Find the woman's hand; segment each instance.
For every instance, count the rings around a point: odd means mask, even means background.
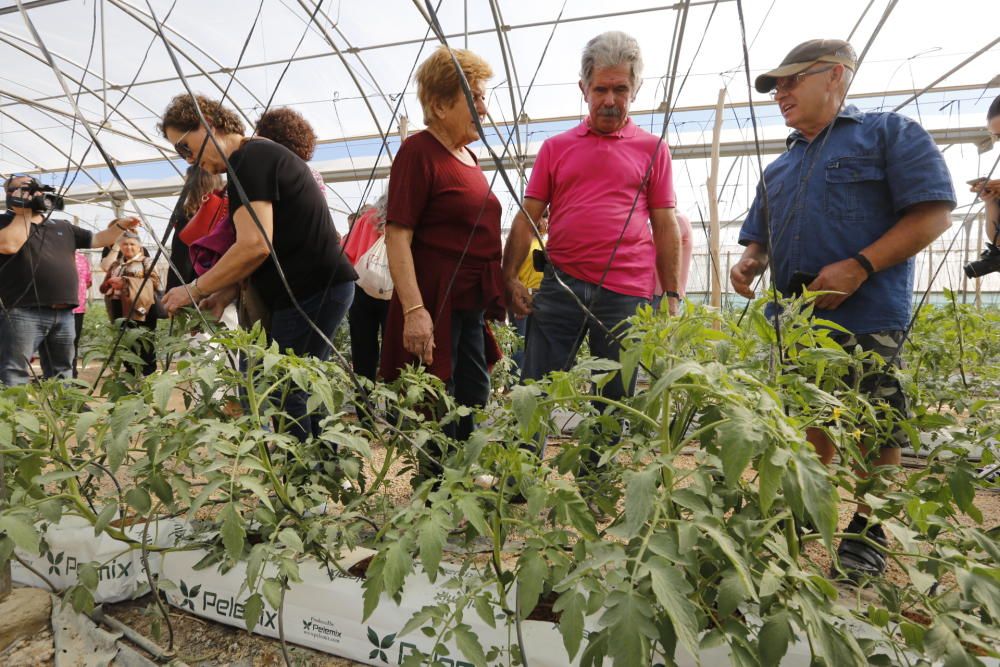
[[[172,288],[165,294],[162,300],[162,305],[170,317],[173,316],[178,310],[193,303],[192,295],[187,284]]]
[[[117,276],[115,277],[111,277],[107,279],[107,283],[110,288],[114,290],[121,290],[124,286],[124,278]]]
[[[404,348],[412,354],[419,357],[426,366],[433,363],[433,351],[434,347],[432,318],[426,308],[421,307],[404,316],[403,340]]]
[[[239,292],[239,286],[235,285],[223,289],[207,296],[199,302],[199,308],[210,313],[215,320],[220,320],[227,306],[234,301]]]

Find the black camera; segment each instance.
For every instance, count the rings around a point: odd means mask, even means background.
[[[982,277],[991,273],[1000,271],[1000,248],[996,245],[992,243],[988,243],[986,249],[982,253],[979,260],[973,261],[967,264],[964,268],[964,272],[968,278]]]
[[[47,212],[53,210],[63,211],[65,206],[63,196],[56,193],[56,189],[52,186],[40,184],[36,179],[32,178],[17,188],[6,193],[6,207],[9,211],[14,208],[28,208],[36,212]],[[27,196],[14,196],[13,192],[18,190],[29,193]]]

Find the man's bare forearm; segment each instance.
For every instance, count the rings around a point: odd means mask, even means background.
[[[912,206],[895,225],[876,241],[861,251],[877,271],[886,269],[902,262],[915,255],[929,245],[951,226],[949,203],[944,202],[928,202]]]
[[[680,273],[681,239],[680,231],[674,209],[669,209],[655,209],[650,212],[650,220],[654,245],[656,253],[656,267],[661,285],[665,292],[680,293]]]

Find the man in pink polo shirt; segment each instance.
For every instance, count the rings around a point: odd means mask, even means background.
[[[528,251],[533,233],[531,224],[522,211],[515,217],[502,259],[509,306],[517,315],[529,315],[522,379],[539,379],[552,370],[570,368],[586,333],[592,354],[617,361],[620,347],[605,331],[614,329],[634,313],[638,305],[650,302],[654,289],[654,266],[666,293],[671,313],[676,311],[680,244],[668,146],[629,120],[628,111],[641,83],[642,59],[637,40],[616,30],[596,36],[583,49],[580,86],[590,114],[578,127],[546,140],[539,152],[525,193],[524,212],[538,221],[547,204],[550,208],[548,254],[552,263],[546,267],[539,292],[530,296],[516,274]],[[603,395],[617,399],[626,393],[619,377],[604,386]],[[560,282],[568,286],[595,316],[588,316]],[[628,392],[634,389],[635,375]]]

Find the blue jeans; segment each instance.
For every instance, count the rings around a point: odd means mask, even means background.
[[[638,305],[650,303],[648,299],[617,293],[571,276],[548,265],[540,287],[533,299],[533,309],[528,321],[522,380],[538,380],[553,370],[569,370],[586,335],[589,339],[592,356],[618,361],[620,346],[601,326],[582,311],[576,302],[556,280],[555,272],[607,330],[619,333],[626,329],[628,318],[635,314]],[[627,394],[619,373],[599,391],[602,396],[616,400]],[[637,374],[633,374],[627,392],[630,396],[634,390]],[[603,410],[603,405],[598,404],[597,409]],[[544,454],[544,442],[540,448]]]
[[[30,360],[37,351],[40,359],[44,378],[71,378],[74,356],[75,323],[72,309],[61,309],[25,307],[14,307],[0,314],[0,383],[9,386],[23,385],[31,380]]]
[[[325,361],[331,356],[331,347],[313,330],[308,321],[293,307],[272,311],[270,336],[283,352],[289,349],[297,355],[315,357]],[[331,285],[326,291],[320,291],[299,300],[299,304],[308,317],[330,340],[346,314],[354,297],[354,282],[344,282]],[[311,435],[316,436],[320,433],[320,417],[307,413],[306,406],[310,394],[300,390],[292,390],[285,399],[284,409],[294,421],[288,431],[302,442]]]

